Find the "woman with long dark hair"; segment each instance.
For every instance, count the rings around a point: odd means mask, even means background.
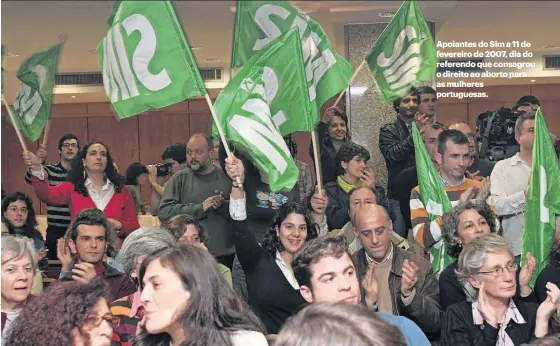
[[[548,282],[550,282],[560,287],[560,232],[557,231],[554,239],[552,245],[548,265],[540,272],[538,276],[534,287],[535,289],[535,294],[538,302],[542,302],[546,300],[547,296],[547,290],[546,286]]]
[[[24,193],[20,192],[16,192],[6,196],[2,201],[2,221],[6,224],[9,234],[25,236],[33,240],[36,250],[39,251],[42,249],[42,254],[44,258],[45,245],[41,233],[36,228],[38,224],[35,213],[32,200]]]
[[[207,345],[242,346],[246,345],[257,346],[268,346],[267,342],[263,334],[264,329],[261,323],[249,308],[225,282],[218,269],[218,264],[209,252],[195,245],[182,245],[163,249],[149,256],[144,260],[140,269],[140,280],[142,287],[141,301],[145,308],[146,314],[140,333],[132,342],[136,346],[184,346]]]
[[[74,281],[68,282],[58,282],[49,287],[43,295],[26,304],[9,332],[5,341],[5,345],[18,346],[36,345],[49,346],[71,345],[76,346],[90,345],[95,346],[107,346],[111,345],[113,319],[105,297],[105,287],[103,281],[97,281],[91,284],[85,284]]]
[[[139,228],[136,210],[131,193],[125,185],[122,178],[116,170],[107,146],[99,141],[92,141],[81,149],[72,163],[72,167],[68,175],[68,181],[56,186],[49,186],[45,177],[46,173],[36,155],[28,151],[23,154],[24,162],[30,167],[32,175],[32,184],[35,192],[39,199],[49,205],[68,205],[72,220],[82,209],[95,208],[102,210],[112,230],[117,236],[117,245],[118,249],[126,236],[133,231]]]
[[[249,301],[253,309],[261,319],[271,334],[277,334],[286,319],[298,312],[306,303],[299,291],[299,286],[291,268],[292,257],[309,240],[317,237],[317,229],[307,211],[301,204],[290,202],[280,207],[262,242],[259,244],[247,220],[245,193],[243,186],[237,185],[237,179],[243,184],[245,180],[245,176],[243,164],[239,159],[232,157],[227,159],[226,171],[232,180],[232,192],[230,200],[230,215],[233,220],[233,239],[236,249],[237,256],[246,276]],[[324,213],[324,207],[320,211],[313,198],[311,204],[315,214]]]

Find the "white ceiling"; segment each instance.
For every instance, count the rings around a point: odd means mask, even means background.
[[[7,71],[5,91],[8,100],[13,100],[19,86],[15,73],[21,62],[35,51],[57,41],[60,35],[67,35],[68,39],[59,61],[59,72],[75,72],[100,71],[95,50],[107,27],[106,21],[114,4],[109,1],[1,1],[2,43],[8,47],[8,52],[20,55],[6,58],[4,67]],[[548,45],[560,46],[560,22],[557,17],[560,12],[560,1],[420,1],[420,5],[427,20],[436,21],[436,41],[464,41],[497,40],[501,41],[526,40],[532,43],[531,51],[550,54],[560,54],[560,49],[543,49]],[[175,1],[174,5],[192,46],[202,46],[194,54],[200,66],[213,67],[220,66],[228,68],[231,52],[231,42],[233,34],[234,1]],[[294,5],[306,12],[321,24],[333,45],[341,55],[345,56],[344,39],[344,25],[350,23],[364,23],[387,22],[386,18],[379,18],[378,12],[395,11],[400,5],[401,1],[293,1]],[[76,95],[75,99],[68,94],[55,96],[55,103],[107,101],[103,91]],[[560,71],[557,77],[537,77],[537,83],[560,82]],[[522,80],[491,81],[487,84],[527,83],[530,78]],[[206,59],[218,59],[218,62],[207,62]]]

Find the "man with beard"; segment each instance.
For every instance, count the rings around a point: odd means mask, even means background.
[[[397,113],[397,119],[393,122],[385,125],[381,127],[379,135],[379,148],[385,160],[388,173],[388,178],[387,195],[391,207],[396,217],[394,227],[397,232],[406,229],[406,225],[400,209],[400,198],[397,194],[395,180],[398,175],[405,169],[415,165],[415,155],[414,146],[411,129],[412,122],[416,121],[419,129],[432,121],[427,115],[418,113],[418,91],[412,87],[408,93],[393,102],[394,109]]]
[[[449,125],[447,128],[460,131],[468,137],[469,143],[469,150],[471,157],[471,163],[468,168],[467,173],[468,177],[477,180],[481,180],[484,178],[489,177],[495,165],[486,160],[479,158],[477,152],[476,133],[472,131],[470,127],[467,123],[460,121]]]
[[[187,143],[187,163],[189,168],[177,172],[165,186],[158,214],[162,224],[166,224],[174,215],[186,214],[191,216],[202,224],[209,234],[208,249],[216,257],[217,261],[231,269],[235,251],[227,221],[229,213],[228,207],[224,197],[230,195],[232,183],[225,173],[214,165],[210,154],[214,150],[212,140],[203,134],[193,134]]]
[[[347,244],[343,237],[319,237],[306,242],[292,261],[292,267],[297,281],[300,286],[300,292],[303,298],[311,304],[343,302],[349,304],[360,304],[366,306],[366,301],[370,302],[369,308],[374,309],[378,289],[376,280],[364,280],[362,284],[365,294],[363,298],[360,289],[360,285],[356,272],[356,268],[349,253]],[[399,328],[405,337],[408,345],[430,345],[429,341],[417,325],[406,317],[392,315],[378,312],[378,316]]]
[[[44,168],[48,175],[48,184],[53,187],[67,181],[68,171],[71,167],[71,161],[75,158],[80,147],[78,138],[72,134],[66,134],[59,139],[58,146],[58,150],[60,157],[60,163],[45,165]],[[48,205],[47,210],[46,246],[48,250],[48,258],[52,260],[57,260],[57,239],[63,237],[71,222],[70,213],[69,209],[67,205],[58,206]],[[46,149],[42,144],[37,153],[37,157],[43,161],[46,159]],[[31,173],[28,168],[25,173],[25,179],[28,184],[31,184]]]
[[[451,205],[455,205],[459,200],[463,192],[472,187],[475,193],[482,187],[482,183],[476,180],[466,178],[465,175],[470,162],[470,154],[468,138],[461,132],[457,130],[445,130],[438,135],[437,153],[434,155],[439,168],[439,177],[443,185],[449,199]],[[419,244],[426,249],[430,248],[442,238],[442,216],[432,221],[429,220],[426,208],[422,201],[419,186],[416,186],[411,193],[410,199],[411,221],[414,237]],[[442,206],[443,201],[432,201]]]

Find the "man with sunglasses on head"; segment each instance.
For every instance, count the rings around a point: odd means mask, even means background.
[[[78,138],[72,134],[66,134],[59,139],[58,146],[58,150],[60,157],[60,162],[55,164],[43,165],[48,175],[48,182],[50,186],[55,186],[61,184],[67,180],[68,171],[71,167],[71,162],[76,156],[80,148],[80,144]],[[47,205],[47,217],[46,244],[48,251],[48,258],[52,260],[57,260],[57,239],[63,237],[71,222],[69,209],[67,205],[59,206]],[[36,156],[45,162],[47,154],[45,146],[41,145]],[[31,173],[28,168],[25,173],[25,179],[28,184],[31,184]]]

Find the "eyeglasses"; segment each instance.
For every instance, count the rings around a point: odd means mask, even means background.
[[[13,206],[8,208],[10,211],[15,213],[20,212],[23,214],[28,213],[28,209],[25,207],[21,208],[21,209],[15,206]]]
[[[66,149],[71,148],[76,148],[79,146],[75,143],[66,143],[61,146]]]
[[[91,314],[93,315],[88,315],[85,320],[85,323],[91,324],[95,327],[99,327],[101,325],[102,321],[106,321],[107,322],[114,328],[115,328],[119,327],[120,323],[120,319],[112,316],[113,315],[98,316],[100,315]]]
[[[490,271],[480,271],[476,274],[492,274],[492,276],[496,278],[500,277],[503,273],[504,268],[505,269],[509,272],[514,272],[519,268],[518,264],[514,263],[510,263],[512,264],[509,264],[504,267],[497,267]]]

